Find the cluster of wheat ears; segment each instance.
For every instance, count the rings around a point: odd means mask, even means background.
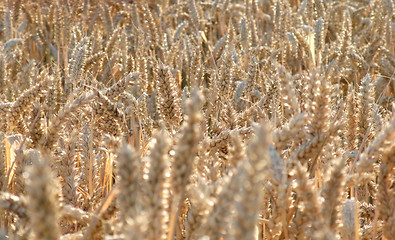
[[[395,71],[394,36],[395,20],[393,0],[168,0],[164,1],[88,0],[32,0],[2,0],[0,8],[0,239],[145,239],[152,240],[195,239],[200,240],[235,239],[394,239],[395,233]]]

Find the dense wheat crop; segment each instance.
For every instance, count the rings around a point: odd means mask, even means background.
[[[68,239],[206,240],[319,239],[395,239],[395,65],[394,36],[395,20],[393,0],[166,0],[162,1],[124,0],[31,0],[1,0],[0,5],[0,239]]]

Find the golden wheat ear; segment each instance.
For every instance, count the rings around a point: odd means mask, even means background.
[[[8,121],[9,133],[13,132],[20,133],[26,133],[25,121],[23,121],[23,115],[37,99],[39,99],[47,92],[50,82],[53,78],[42,76],[43,80],[42,80],[32,87],[23,92],[12,104],[9,110],[9,114],[7,119]]]
[[[163,120],[170,126],[174,125],[175,127],[179,126],[182,119],[181,113],[182,113],[180,104],[181,104],[178,90],[177,85],[173,76],[169,68],[161,64],[158,70],[158,76],[157,83],[160,107],[160,111],[162,115]]]
[[[59,113],[50,123],[46,133],[41,139],[41,148],[45,151],[52,151],[60,137],[61,130],[62,130],[65,123],[67,123],[75,112],[83,106],[91,102],[97,95],[91,92],[89,93],[84,93],[72,101],[70,101],[61,109]]]
[[[145,212],[147,212],[148,216],[151,220],[148,226],[149,230],[147,234],[149,239],[160,239],[165,240],[169,231],[170,199],[171,178],[170,177],[170,160],[169,156],[170,144],[170,140],[168,134],[163,129],[155,134],[154,138],[151,140],[147,158],[147,167],[146,172],[143,177],[144,179],[142,190],[143,207]]]
[[[141,158],[139,154],[127,144],[125,142],[122,147],[118,150],[117,165],[118,166],[117,173],[119,180],[119,191],[117,197],[117,201],[118,207],[120,211],[121,219],[122,224],[126,230],[128,223],[129,219],[133,219],[142,209],[137,207],[141,206],[141,194],[142,170],[140,163]]]
[[[54,174],[50,166],[50,162],[47,156],[42,156],[40,152],[36,150],[34,154],[35,154],[32,164],[26,172],[26,192],[29,204],[27,206],[27,210],[29,218],[33,227],[32,230],[32,239],[60,239],[60,228],[58,224],[60,215],[59,208],[59,199],[60,195],[59,190],[59,183]]]

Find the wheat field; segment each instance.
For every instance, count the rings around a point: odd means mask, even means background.
[[[328,240],[395,239],[395,234],[395,29],[394,0],[151,0],[31,0],[1,0],[0,5],[0,239],[72,240],[76,239],[139,240],[226,240],[297,239]]]

